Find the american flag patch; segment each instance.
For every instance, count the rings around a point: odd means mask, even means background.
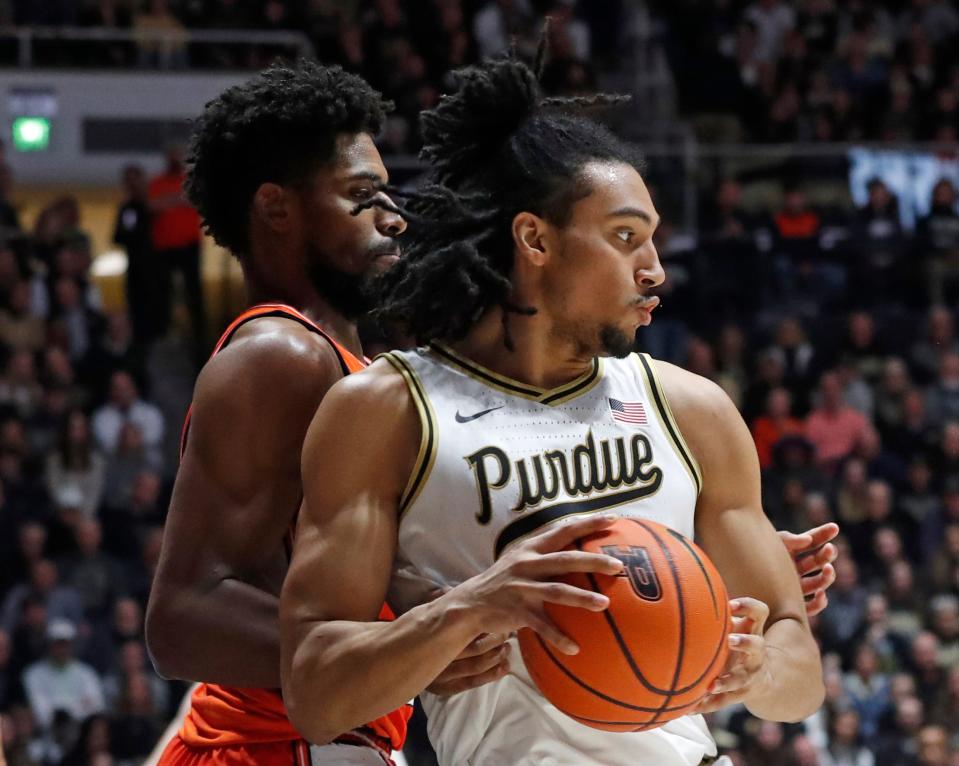
[[[644,404],[640,402],[625,402],[612,398],[608,398],[611,413],[615,421],[631,424],[647,425],[647,417]]]

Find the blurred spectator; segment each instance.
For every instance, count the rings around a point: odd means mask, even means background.
[[[894,715],[890,726],[885,727],[875,746],[876,758],[876,766],[907,766],[916,763],[917,750],[915,738],[922,726],[924,711],[923,703],[913,695],[902,699],[896,703]]]
[[[959,216],[955,186],[948,180],[942,178],[933,186],[931,207],[929,214],[920,220],[917,227],[917,236],[920,244],[928,255],[927,273],[929,301],[934,304],[944,303],[948,287],[959,273],[957,262],[959,255]]]
[[[159,450],[149,449],[145,446],[139,427],[128,421],[121,430],[116,451],[108,457],[104,491],[105,503],[108,507],[120,507],[129,503],[137,477],[145,473],[158,473],[162,466]]]
[[[0,340],[7,346],[16,350],[24,350],[34,352],[40,349],[44,343],[46,330],[43,318],[34,314],[31,303],[31,288],[29,282],[19,281],[11,288],[6,306],[0,315]]]
[[[824,469],[831,472],[840,460],[852,452],[868,426],[866,418],[859,412],[844,404],[842,386],[839,376],[834,372],[827,372],[820,378],[819,396],[820,400],[810,413],[806,420],[806,436],[816,447],[817,460]]]
[[[761,469],[768,468],[772,463],[773,458],[772,451],[775,444],[785,436],[802,434],[804,430],[803,422],[792,416],[792,397],[785,388],[774,388],[768,395],[765,414],[754,421],[752,427],[753,436],[759,457]]]
[[[885,594],[887,598],[890,628],[901,635],[913,639],[921,629],[922,621],[920,616],[924,607],[922,596],[917,592],[915,576],[912,566],[907,561],[898,561],[890,569],[887,580]]]
[[[882,717],[886,712],[890,702],[889,678],[879,669],[879,658],[874,648],[866,642],[858,646],[855,653],[853,670],[845,676],[844,686],[856,714],[855,727],[852,720],[845,722],[846,729],[843,741],[846,747],[854,743],[861,747],[862,741],[874,739],[878,733]],[[836,759],[836,752],[831,753]]]
[[[143,649],[143,610],[136,598],[126,595],[120,595],[113,603],[111,618],[109,622],[98,625],[82,657],[104,675],[108,707],[113,709],[111,690],[119,694],[119,688],[108,679],[125,668],[124,646],[139,643]],[[134,590],[134,585],[126,585],[126,591]]]
[[[0,243],[4,244],[19,237],[21,233],[21,228],[18,213],[10,198],[13,185],[13,172],[9,165],[4,162],[0,155]]]
[[[136,426],[147,450],[159,448],[163,436],[164,426],[162,414],[156,406],[140,399],[136,384],[128,372],[118,371],[111,376],[109,401],[95,411],[92,421],[93,432],[97,443],[106,453],[113,454],[117,452],[124,424],[129,423]]]
[[[166,331],[173,294],[173,274],[178,272],[182,278],[186,303],[190,313],[196,343],[202,348],[205,329],[205,318],[200,267],[201,232],[199,215],[185,198],[183,188],[185,173],[182,146],[171,146],[166,152],[166,167],[164,173],[152,179],[148,187],[149,208],[151,213],[151,238],[156,261],[162,277],[159,286],[159,299],[163,308],[164,321],[158,329],[160,334]]]
[[[62,762],[62,766],[94,766],[97,762],[97,756],[111,757],[111,732],[110,719],[102,713],[94,713],[83,720],[75,745],[65,755]]]
[[[64,419],[56,451],[48,456],[46,464],[46,479],[49,492],[53,495],[67,486],[75,487],[82,497],[80,508],[86,516],[93,517],[99,507],[103,493],[106,468],[106,461],[94,445],[87,416],[82,411],[74,410]]]
[[[864,746],[859,714],[853,708],[836,712],[833,716],[830,734],[828,752],[829,763],[833,766],[873,766],[875,761],[872,753]]]
[[[34,356],[31,352],[24,350],[14,352],[9,358],[4,372],[0,377],[0,406],[6,406],[20,417],[27,418],[33,414],[40,406],[43,394],[43,390],[37,378]]]
[[[29,582],[22,583],[10,589],[2,605],[2,627],[9,633],[15,632],[31,599],[36,599],[43,607],[46,618],[50,620],[65,620],[71,622],[73,626],[81,625],[83,618],[83,606],[81,597],[73,587],[60,584],[58,568],[51,560],[41,559],[31,565]]]
[[[912,346],[911,363],[921,383],[931,383],[940,370],[942,356],[946,353],[959,353],[959,340],[955,337],[953,313],[944,305],[935,305],[930,308],[926,318],[926,335]]]
[[[905,243],[905,233],[902,227],[898,201],[882,180],[875,178],[867,183],[868,201],[857,213],[853,234],[858,244],[857,283],[866,294],[867,305],[879,305],[900,289],[900,259]]]
[[[139,387],[147,381],[144,366],[143,348],[135,345],[130,319],[126,313],[114,312],[107,315],[105,332],[97,339],[86,355],[81,364],[81,374],[89,389],[95,392],[104,393],[108,390],[110,380],[113,374],[119,371],[129,372]]]
[[[859,570],[854,560],[841,557],[835,561],[836,581],[830,596],[830,602],[837,606],[823,613],[821,620],[824,631],[828,632],[830,646],[845,647],[853,639],[864,617],[867,593],[859,581]]]
[[[949,755],[946,730],[940,726],[927,726],[922,728],[917,736],[918,764],[922,766],[949,766]]]
[[[959,590],[959,524],[950,524],[944,530],[942,547],[934,552],[929,565],[930,581],[934,589],[938,591]]]
[[[473,30],[481,58],[489,58],[506,52],[509,48],[511,39],[516,38],[521,40],[531,34],[533,18],[532,9],[528,0],[488,0],[475,16]]]
[[[848,318],[846,337],[839,351],[840,361],[844,361],[854,367],[871,386],[879,380],[884,362],[888,352],[876,331],[875,321],[870,313],[863,311],[851,312]]]
[[[145,536],[153,526],[161,524],[165,516],[165,497],[163,493],[163,485],[158,475],[148,471],[143,471],[135,476],[129,492],[126,496],[113,498],[104,509],[103,515],[104,525],[109,531],[107,542],[107,548],[116,555],[125,555],[126,551],[140,549]]]
[[[102,550],[102,531],[100,523],[96,519],[79,519],[74,530],[77,552],[63,561],[64,581],[74,588],[81,598],[86,621],[93,625],[105,624],[110,616],[110,611],[118,595],[118,589],[122,588],[123,578],[123,571],[119,563]]]
[[[796,23],[795,12],[791,6],[780,0],[758,0],[746,8],[744,17],[756,27],[758,38],[756,55],[759,60],[765,62],[774,60],[780,53],[782,43],[788,32],[792,30]]]
[[[949,593],[943,593],[934,597],[930,603],[930,628],[939,641],[938,662],[941,666],[948,668],[959,667],[959,596]]]
[[[913,638],[909,660],[913,674],[916,679],[919,697],[924,700],[936,700],[944,689],[945,674],[939,659],[940,644],[935,634],[929,631],[922,631]]]
[[[152,751],[152,743],[156,742],[163,730],[160,720],[162,712],[156,708],[148,675],[144,672],[135,672],[125,677],[124,687],[112,737],[112,751],[118,758],[134,761],[140,761]]]
[[[145,9],[135,15],[133,22],[138,51],[138,64],[144,67],[179,68],[186,66],[188,62],[186,43],[187,36],[183,25],[171,11],[167,0],[149,0]]]
[[[75,626],[69,620],[55,619],[50,622],[46,635],[50,644],[47,658],[31,665],[24,673],[23,683],[31,709],[39,725],[44,728],[52,726],[57,711],[65,711],[76,721],[81,721],[93,714],[102,712],[105,707],[100,679],[92,668],[74,658],[73,649],[77,634]]]
[[[939,373],[937,379],[930,388],[927,397],[927,414],[932,421],[937,422],[948,420],[959,420],[959,352],[947,352],[940,357]]]
[[[898,357],[889,357],[881,361],[882,367],[882,373],[875,390],[874,416],[876,424],[881,434],[886,438],[898,427],[902,424],[904,415],[904,398],[911,385],[908,369],[904,361]]]
[[[62,277],[54,283],[54,317],[62,325],[68,345],[70,360],[77,361],[84,357],[101,331],[102,319],[96,309],[89,303],[87,294],[76,280],[66,277]]]
[[[959,719],[959,666],[952,666],[949,671],[946,688],[941,696],[935,701],[935,705],[928,719],[941,726],[949,728],[955,726],[955,722]]]
[[[709,239],[732,241],[740,243],[748,239],[750,231],[750,219],[742,207],[742,185],[735,180],[727,178],[722,180],[717,186],[714,199],[706,206],[701,227],[703,234]]]
[[[123,169],[122,183],[125,199],[118,211],[113,236],[114,242],[125,249],[127,257],[125,291],[127,308],[132,322],[134,338],[139,345],[147,344],[157,338],[164,329],[157,324],[165,312],[158,300],[163,297],[156,289],[158,282],[163,274],[152,248],[152,228],[146,174],[141,166],[129,165]]]

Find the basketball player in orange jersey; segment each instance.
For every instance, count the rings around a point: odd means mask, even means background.
[[[278,598],[287,567],[291,532],[302,494],[299,470],[302,441],[318,404],[334,381],[365,366],[355,320],[365,309],[362,282],[397,259],[396,237],[406,227],[399,215],[381,208],[356,212],[356,205],[381,196],[388,176],[372,139],[381,123],[386,105],[364,80],[340,70],[306,63],[293,67],[275,66],[210,102],[200,119],[192,141],[187,191],[214,238],[239,258],[252,307],[231,324],[197,380],[192,408],[183,431],[182,456],[166,528],[162,555],[148,610],[147,641],[158,670],[165,676],[201,681],[183,725],[162,756],[161,764],[259,764],[382,764],[402,745],[408,714],[404,701],[371,723],[359,725],[312,754],[288,720],[280,693]],[[484,681],[475,674],[496,665],[495,649],[503,639],[494,635],[475,643],[440,679],[439,690],[448,691]]]
[[[481,630],[507,633],[528,626],[562,653],[579,650],[548,618],[544,601],[601,612],[607,597],[550,580],[566,572],[618,573],[619,559],[562,548],[611,522],[605,512],[660,521],[697,540],[718,566],[732,597],[731,661],[702,704],[702,711],[741,701],[759,718],[799,721],[820,706],[824,694],[818,648],[811,634],[795,569],[761,508],[758,459],[747,427],[720,387],[683,369],[631,353],[636,329],[649,323],[664,276],[652,238],[659,220],[632,149],[594,122],[564,112],[564,100],[544,101],[532,71],[520,62],[504,59],[459,71],[456,91],[422,116],[424,155],[433,165],[433,184],[413,193],[406,207],[412,235],[406,257],[384,276],[380,312],[429,346],[388,356],[332,387],[309,429],[303,451],[304,502],[280,609],[284,695],[292,720],[311,741],[320,742],[421,692],[432,741],[443,766],[525,764],[618,766],[714,763],[717,749],[700,715],[682,717],[650,731],[624,733],[595,730],[566,717],[539,696],[515,651],[509,672],[490,684],[446,698],[423,691]],[[372,622],[386,597],[401,615],[393,623]],[[626,406],[649,416],[631,423],[615,418]]]

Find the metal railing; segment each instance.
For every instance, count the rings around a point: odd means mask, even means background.
[[[16,62],[19,67],[28,68],[35,65],[34,49],[38,41],[77,43],[129,43],[135,46],[148,46],[163,50],[179,49],[196,44],[270,46],[288,48],[299,57],[315,58],[314,46],[306,35],[295,31],[204,30],[188,29],[161,30],[157,29],[119,29],[100,27],[84,27],[60,26],[56,27],[0,27],[0,41],[9,40],[15,41],[17,48]],[[164,68],[161,64],[154,68]]]

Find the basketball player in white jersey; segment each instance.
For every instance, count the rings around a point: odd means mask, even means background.
[[[509,59],[460,71],[457,91],[423,117],[424,156],[432,162],[434,184],[417,191],[405,207],[412,233],[408,254],[384,279],[382,311],[425,345],[414,352],[393,353],[333,387],[319,409],[303,449],[304,500],[291,568],[281,596],[282,680],[290,718],[311,742],[323,742],[421,692],[432,741],[443,766],[535,764],[617,766],[712,763],[718,752],[701,715],[686,716],[647,732],[613,733],[588,728],[565,716],[538,694],[516,650],[494,682],[444,699],[422,691],[476,635],[531,627],[563,653],[579,650],[546,616],[544,601],[600,611],[609,604],[604,596],[550,581],[566,571],[619,572],[620,561],[603,555],[561,551],[572,539],[609,525],[609,513],[659,521],[698,541],[716,564],[730,591],[735,622],[729,664],[701,705],[703,712],[739,701],[760,718],[792,722],[810,715],[823,701],[820,656],[808,625],[797,571],[761,509],[758,459],[748,431],[728,397],[710,381],[631,351],[636,329],[649,323],[658,301],[650,292],[665,279],[652,238],[659,219],[632,150],[596,123],[568,114],[559,100],[543,101],[533,72]],[[384,598],[401,614],[394,623],[373,623]]]

